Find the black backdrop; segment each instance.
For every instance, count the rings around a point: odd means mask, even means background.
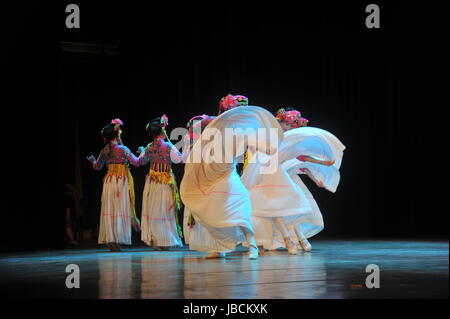
[[[76,165],[81,169],[83,218],[80,226],[93,229],[98,223],[103,172],[94,172],[85,158],[89,154],[98,155],[102,145],[99,129],[113,118],[119,117],[125,122],[123,140],[133,150],[149,142],[144,129],[149,120],[164,113],[169,116],[170,129],[184,125],[191,116],[204,113],[216,114],[218,98],[230,93],[247,95],[251,104],[262,106],[274,112],[281,106],[297,106],[312,125],[332,132],[347,146],[341,170],[341,182],[335,195],[318,188],[307,181],[324,215],[326,228],[318,237],[417,238],[448,238],[447,106],[448,102],[448,6],[446,0],[417,4],[403,1],[377,2],[381,10],[381,29],[366,29],[365,1],[269,3],[176,4],[172,3],[161,6],[142,2],[71,1],[55,6],[45,2],[36,1],[9,9],[4,30],[6,85],[3,109],[9,111],[4,122],[5,151],[3,168],[8,175],[1,229],[1,249],[6,250],[62,247],[64,242],[64,183],[76,183]],[[118,54],[66,52],[62,50],[62,42],[76,42],[118,46]],[[81,29],[65,29],[65,4],[77,3],[81,10]],[[133,169],[139,211],[146,168]],[[180,182],[183,172],[183,166],[173,168]]]

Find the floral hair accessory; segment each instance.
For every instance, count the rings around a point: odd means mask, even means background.
[[[287,111],[283,108],[282,108],[277,111],[276,119],[280,122],[283,122],[293,127],[293,128],[297,128],[303,126],[308,123],[308,119],[301,117],[301,113],[299,111],[295,110]]]
[[[168,118],[164,113],[161,117],[160,121],[160,125],[162,129],[162,132],[167,141],[171,141],[170,140],[165,129],[168,124]]]
[[[120,128],[121,125],[123,125],[123,121],[122,121],[118,118],[111,120],[111,124],[114,124],[114,129],[115,131],[119,131],[119,133],[123,133],[122,132]]]
[[[248,104],[248,98],[242,95],[234,95],[234,97],[238,102],[238,106],[247,106]]]
[[[161,127],[165,128],[168,124],[168,118],[165,114],[161,116],[160,125]]]
[[[276,119],[279,121],[283,121],[284,120],[286,116],[286,112],[284,108],[282,108],[278,110],[276,115]]]
[[[228,95],[222,98],[219,103],[219,107],[220,111],[226,111],[235,107],[248,105],[248,98],[242,95],[234,95],[228,94]]]
[[[299,120],[299,126],[307,126],[307,125],[309,121],[308,119],[301,117]]]

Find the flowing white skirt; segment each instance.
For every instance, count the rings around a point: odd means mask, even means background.
[[[208,235],[225,249],[234,250],[238,244],[246,241],[246,234],[253,234],[251,222],[251,204],[249,194],[236,171],[235,164],[236,158],[240,156],[245,148],[244,137],[245,133],[243,129],[276,128],[275,142],[282,138],[281,129],[275,118],[265,109],[254,106],[242,106],[223,113],[210,123],[203,132],[200,139],[194,145],[185,166],[185,171],[180,190],[180,194],[184,204],[192,213],[196,222],[205,228]],[[238,142],[236,148],[230,148],[224,138],[228,129],[233,129]],[[229,153],[232,149],[232,161],[222,160],[215,160],[216,155]],[[267,144],[267,138],[263,134],[257,142],[261,145]],[[193,235],[198,233],[190,231],[189,244],[193,247]],[[198,154],[202,154],[201,161],[193,161]],[[199,246],[199,251],[210,251]],[[205,234],[202,230],[197,234]],[[213,142],[208,144],[207,140]]]
[[[270,250],[281,248],[285,248],[283,237],[275,225],[275,221],[274,217],[283,217],[289,231],[289,236],[294,243],[298,241],[295,228],[301,231],[306,238],[310,238],[320,232],[324,227],[323,217],[317,204],[310,192],[298,175],[291,176],[292,182],[296,185],[294,189],[300,195],[300,201],[296,199],[298,196],[291,198],[282,196],[275,201],[279,204],[280,210],[274,210],[275,214],[271,214],[267,211],[262,210],[263,214],[261,214],[261,210],[257,210],[252,216],[252,224],[254,231],[256,241],[258,245]],[[252,194],[252,202],[266,203],[270,201],[265,197]],[[294,212],[291,208],[288,207],[294,208]]]
[[[195,192],[188,197],[183,192],[185,205],[192,213],[196,222],[189,235],[189,243],[190,249],[206,252],[220,251],[221,252],[234,250],[238,244],[247,241],[242,228],[245,228],[247,233],[254,233],[250,222],[251,212],[251,205],[248,192],[240,180],[234,168],[223,177],[207,195]],[[195,211],[196,206],[200,209]]]
[[[323,217],[317,204],[310,192],[298,175],[300,168],[308,168],[308,176],[316,182],[322,182],[327,190],[335,192],[340,180],[339,169],[345,147],[333,134],[321,129],[309,127],[295,129],[284,133],[284,138],[279,149],[279,161],[280,165],[274,174],[259,174],[260,162],[250,164],[242,177],[243,182],[249,190],[253,207],[252,222],[255,233],[255,239],[257,243],[267,249],[273,249],[280,248],[285,246],[283,238],[275,225],[274,217],[283,217],[288,227],[291,239],[297,243],[297,236],[294,230],[301,231],[305,237],[309,238],[320,232],[324,228]],[[306,155],[325,160],[335,159],[335,164],[329,167],[309,162],[302,162],[297,159],[298,155]],[[258,154],[259,158],[264,158],[263,154]]]
[[[152,241],[155,246],[164,247],[176,247],[184,246],[178,234],[176,224],[176,215],[174,202],[170,185],[156,182],[147,177],[144,189],[141,220],[141,240],[150,246]]]
[[[208,231],[200,222],[196,221],[192,227],[189,227],[188,223],[191,213],[189,209],[185,206],[184,215],[184,219],[183,228],[185,243],[189,245],[189,249],[208,253],[219,252],[224,253],[232,251],[232,250],[222,245],[220,241],[215,240],[209,233]]]
[[[117,176],[106,176],[104,180],[102,195],[102,200],[98,244],[115,243],[131,245],[131,206],[129,192],[128,177]]]

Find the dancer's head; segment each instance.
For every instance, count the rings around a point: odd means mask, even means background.
[[[287,131],[295,128],[307,126],[308,122],[308,120],[307,119],[302,117],[300,112],[294,108],[290,107],[285,107],[287,108],[282,108],[277,111],[276,118],[280,124],[280,125],[284,131]]]
[[[239,106],[247,106],[249,102],[248,103],[248,98],[242,95],[234,95],[228,94],[228,95],[222,98],[219,102],[219,114],[226,111]]]
[[[204,114],[196,116],[195,116],[189,120],[189,121],[186,126],[186,127],[189,131],[191,139],[195,139],[199,136],[194,136],[194,128],[200,127],[200,132],[196,132],[197,134],[203,132],[204,128],[213,120],[215,119],[215,117]]]
[[[146,129],[146,130],[150,136],[156,138],[154,137],[163,136],[165,133],[165,128],[168,124],[168,119],[166,115],[165,114],[160,117],[157,117],[153,119],[147,124]]]
[[[109,143],[114,140],[118,138],[120,138],[121,132],[122,134],[121,126],[123,123],[120,119],[116,118],[118,119],[113,119],[110,124],[108,124],[101,130],[101,134],[104,139],[105,144]]]
[[[188,130],[192,131],[193,127],[202,123],[203,121],[204,120],[208,118],[208,115],[204,114],[200,115],[198,115],[193,117],[187,122],[186,127]]]

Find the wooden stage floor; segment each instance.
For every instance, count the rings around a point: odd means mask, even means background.
[[[168,251],[154,251],[145,246],[132,246],[120,252],[110,252],[104,248],[78,249],[0,254],[0,282],[2,298],[172,298],[192,299],[203,298],[233,299],[238,298],[286,298],[291,299],[308,298],[448,298],[449,241],[385,240],[328,240],[312,239],[313,252],[291,256],[285,251],[270,251],[257,260],[248,260],[244,248],[239,249],[223,259],[205,260],[202,253],[190,251],[186,248]],[[66,266],[70,264],[78,264],[80,272],[80,288],[68,289],[65,284],[67,275]],[[365,283],[367,275],[366,266],[370,264],[377,264],[380,270],[380,288],[367,288]]]

